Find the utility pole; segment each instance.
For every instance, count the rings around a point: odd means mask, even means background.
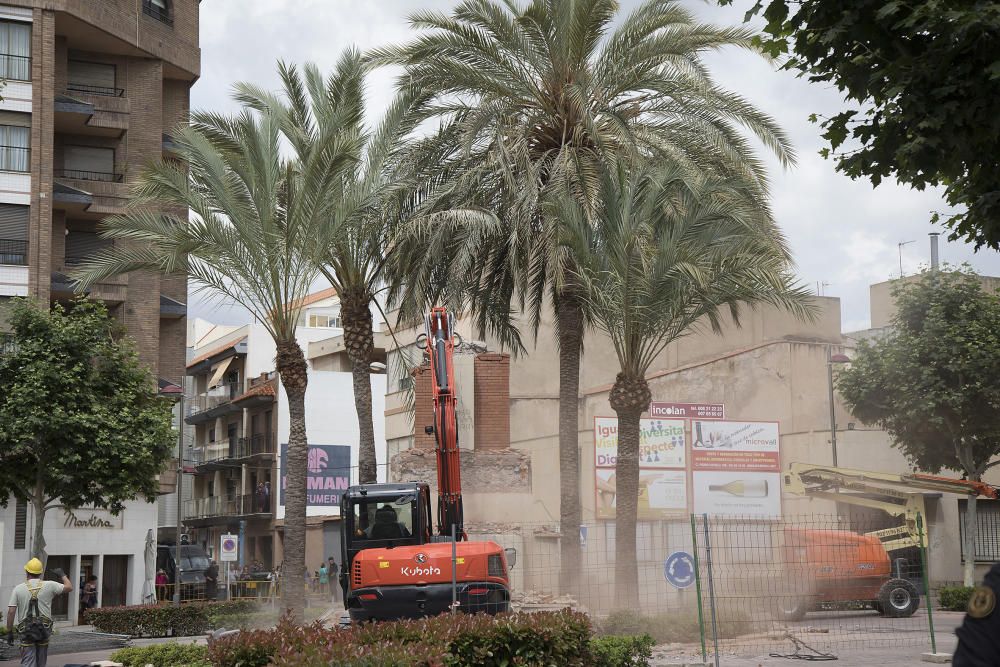
[[[181,567],[182,559],[181,549],[182,523],[183,450],[184,434],[184,400],[183,385],[179,398],[178,405],[178,420],[179,426],[178,433],[177,456],[176,497],[176,524],[175,557],[176,569],[173,602],[175,606],[180,606],[181,600],[181,577],[182,571]]]
[[[898,243],[899,263],[900,275],[901,279],[903,275],[902,250],[904,246],[916,242],[913,240],[908,241],[903,241]]]

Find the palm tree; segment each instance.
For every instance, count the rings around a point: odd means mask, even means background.
[[[326,82],[314,64],[306,65],[300,75],[298,68],[279,63],[283,98],[250,84],[236,84],[239,100],[278,119],[282,132],[302,160],[323,147],[322,134],[347,129],[360,145],[359,159],[339,176],[330,193],[333,201],[316,230],[318,270],[336,290],[340,298],[345,347],[352,369],[354,399],[359,425],[359,483],[376,483],[377,469],[372,412],[370,369],[374,344],[372,309],[382,309],[377,296],[395,282],[391,274],[407,272],[398,260],[402,251],[440,237],[448,238],[452,228],[489,221],[487,214],[470,210],[433,211],[422,204],[427,197],[428,183],[417,181],[412,165],[403,160],[408,137],[421,118],[414,111],[424,99],[414,87],[401,90],[374,131],[366,132],[363,122],[365,65],[359,52],[350,48],[343,53],[333,76]],[[423,224],[432,219],[438,225]]]
[[[633,607],[638,598],[635,540],[638,501],[640,417],[648,407],[651,395],[646,376],[651,364],[669,344],[706,326],[720,334],[725,313],[738,327],[742,308],[765,304],[785,309],[801,317],[811,317],[814,311],[807,291],[794,285],[790,271],[790,257],[782,237],[766,209],[761,208],[752,185],[734,179],[694,176],[675,166],[638,168],[632,174],[623,166],[603,176],[599,208],[591,219],[572,196],[562,195],[550,204],[552,215],[565,221],[562,240],[574,258],[573,273],[597,327],[609,336],[621,365],[608,399],[618,418],[618,437],[615,583],[618,607]]]
[[[374,64],[404,66],[401,84],[420,88],[427,97],[421,112],[440,122],[440,131],[417,144],[414,153],[426,155],[469,201],[493,210],[506,226],[503,236],[486,235],[487,243],[451,272],[443,271],[436,257],[422,268],[439,279],[413,279],[431,285],[462,283],[470,295],[468,307],[481,329],[502,330],[513,307],[528,311],[536,336],[543,307],[553,306],[559,349],[559,439],[562,590],[575,590],[580,554],[576,533],[581,522],[578,440],[580,359],[587,317],[582,290],[574,279],[573,264],[542,217],[543,201],[551,190],[570,192],[585,212],[597,205],[602,168],[636,152],[686,167],[744,179],[762,201],[767,189],[765,171],[737,126],[750,130],[787,165],[793,158],[784,135],[771,119],[738,96],[715,86],[699,58],[703,52],[729,46],[753,49],[753,33],[743,28],[722,28],[701,24],[670,0],[647,0],[612,29],[619,8],[616,0],[534,0],[522,6],[513,0],[464,0],[451,13],[417,12],[410,17],[411,26],[427,31],[408,44],[377,49],[368,56]]]
[[[78,270],[79,289],[111,276],[137,270],[186,273],[200,289],[242,305],[268,330],[276,346],[276,368],[287,394],[290,426],[285,472],[287,481],[284,538],[285,582],[282,588],[282,605],[300,620],[303,616],[304,592],[307,452],[304,397],[307,385],[307,364],[295,335],[303,301],[315,278],[315,230],[331,208],[330,185],[356,158],[358,145],[352,136],[331,131],[316,139],[321,148],[296,161],[281,156],[279,119],[246,108],[232,117],[205,112],[192,114],[191,125],[176,128],[174,137],[179,160],[164,159],[143,169],[126,213],[104,220],[102,236],[120,241],[113,250],[102,251]]]

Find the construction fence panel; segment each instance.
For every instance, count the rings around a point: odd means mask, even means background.
[[[635,552],[639,586],[635,600],[619,600],[615,579],[617,545],[615,521],[592,522],[580,527],[580,535],[561,536],[555,523],[469,529],[469,539],[490,539],[519,553],[511,573],[513,609],[530,611],[574,606],[589,613],[600,630],[615,633],[649,632],[659,644],[677,644],[678,655],[698,656],[703,640],[710,654],[717,640],[721,655],[834,654],[839,648],[932,647],[921,550],[914,545],[898,548],[898,541],[885,548],[881,542],[899,538],[877,535],[887,527],[887,521],[820,515],[787,517],[779,520],[756,517],[708,517],[699,515],[637,523]],[[580,539],[581,553],[577,592],[560,589],[560,539]]]

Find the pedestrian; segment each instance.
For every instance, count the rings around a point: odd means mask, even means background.
[[[218,575],[219,577],[218,567],[216,561],[212,560],[209,567],[205,572],[205,577],[206,589],[205,593],[208,600],[213,600],[217,599],[218,593]]]
[[[259,512],[267,512],[266,506],[265,491],[264,482],[259,482],[256,488],[257,510]]]
[[[264,512],[271,512],[271,485],[268,480],[264,485]]]
[[[321,562],[318,572],[318,576],[319,590],[321,594],[324,593],[329,594],[329,585],[330,581],[329,576],[329,571],[326,564]]]
[[[97,605],[97,576],[91,575],[86,581],[81,592],[81,610],[84,611],[87,609],[95,608]]]
[[[62,579],[61,583],[53,581],[43,581],[41,577],[44,568],[42,562],[36,558],[31,558],[25,566],[26,581],[15,586],[9,602],[6,623],[8,644],[13,646],[15,629],[20,637],[20,664],[24,667],[45,667],[47,661],[48,645],[52,627],[52,602],[55,596],[71,592],[73,588],[71,581],[60,568],[53,568],[51,572]]]
[[[169,579],[164,569],[159,569],[155,578],[155,585],[157,593],[157,597],[158,601],[166,601],[168,598],[168,591]]]
[[[967,607],[967,613],[962,624],[956,631],[959,641],[951,660],[953,667],[986,667],[1000,664],[1000,611],[996,610],[997,597],[1000,593],[1000,562],[993,565],[985,577],[982,585],[976,587],[971,594]]]
[[[329,593],[333,601],[336,601],[338,597],[337,591],[339,587],[339,579],[338,581],[339,568],[333,556],[328,558],[327,568],[330,582],[329,587]]]

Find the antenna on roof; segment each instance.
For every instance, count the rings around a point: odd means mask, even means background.
[[[915,240],[908,241],[902,241],[898,243],[899,260],[900,278],[904,276],[903,270],[902,255],[902,250],[904,246],[915,242]]]

